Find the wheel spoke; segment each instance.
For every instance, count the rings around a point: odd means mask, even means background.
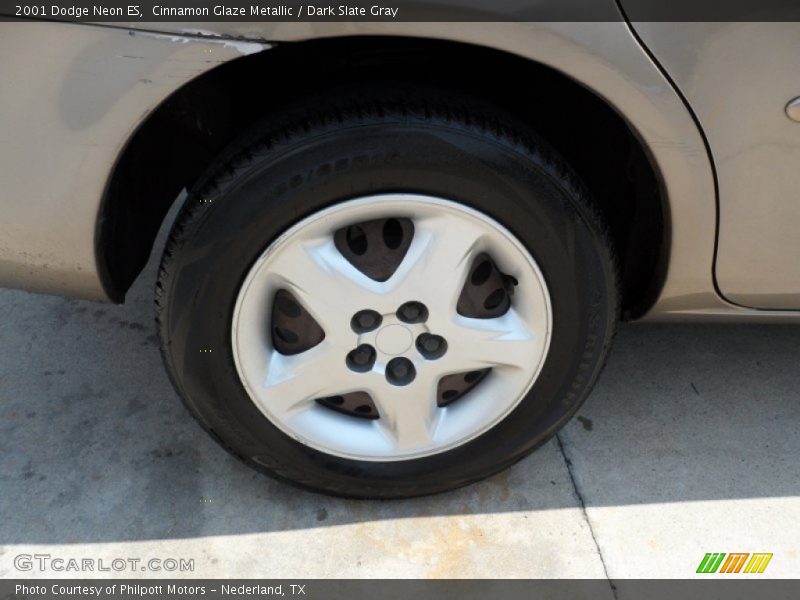
[[[316,347],[303,353],[289,356],[273,351],[262,380],[266,400],[269,410],[275,413],[290,416],[312,406],[314,399],[348,392],[359,388],[351,373],[345,366],[341,351],[329,342],[325,341]]]
[[[302,303],[327,334],[337,327],[345,334],[349,333],[349,318],[357,311],[375,306],[376,293],[381,293],[381,284],[370,279],[348,262],[335,247],[332,240],[326,239],[310,243],[297,243],[285,249],[271,271],[277,286],[286,288]]]
[[[435,390],[430,382],[419,379],[412,385],[389,391],[385,390],[374,399],[376,403],[380,417],[378,424],[383,432],[390,440],[398,452],[427,447],[432,443],[440,415],[436,405]]]
[[[465,370],[479,369],[489,367],[505,367],[519,369],[528,369],[540,354],[540,350],[545,332],[538,333],[512,308],[504,316],[493,319],[475,319],[457,316],[445,336],[453,341],[448,351],[447,364],[452,366],[448,371],[456,373],[455,367]]]
[[[437,307],[441,313],[447,314],[454,312],[462,288],[474,258],[481,250],[485,235],[482,229],[469,223],[451,219],[444,216],[432,216],[415,222],[414,238],[403,261],[389,282],[393,287],[397,297],[420,299],[429,307]]]

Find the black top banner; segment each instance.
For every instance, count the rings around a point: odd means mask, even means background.
[[[82,22],[135,23],[162,22],[272,22],[313,21],[378,22],[382,21],[433,22],[607,22],[625,19],[636,22],[676,21],[685,22],[800,21],[800,1],[796,0],[307,0],[101,0],[92,2],[81,0],[32,1],[28,0],[0,0],[0,18],[4,20],[15,19],[39,19]]]

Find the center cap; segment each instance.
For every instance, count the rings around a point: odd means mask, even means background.
[[[377,334],[375,343],[378,349],[384,354],[393,356],[401,354],[408,350],[411,346],[413,342],[413,335],[409,329],[403,325],[397,324],[393,324],[383,327]]]

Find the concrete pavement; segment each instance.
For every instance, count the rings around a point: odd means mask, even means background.
[[[0,289],[0,576],[79,576],[83,574],[16,570],[14,556],[45,552],[55,557],[194,559],[193,573],[121,571],[116,576],[273,577],[691,577],[705,552],[771,552],[775,555],[764,576],[796,577],[800,572],[800,359],[800,326],[623,325],[601,382],[577,418],[552,442],[508,471],[488,481],[433,498],[396,502],[343,501],[297,490],[250,471],[217,447],[199,428],[179,402],[161,365],[152,316],[153,263],[138,281],[125,306],[109,306]]]

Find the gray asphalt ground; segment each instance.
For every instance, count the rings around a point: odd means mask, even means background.
[[[121,307],[0,289],[0,576],[91,576],[47,570],[17,571],[14,557],[28,552],[64,558],[193,558],[195,571],[180,573],[121,571],[114,576],[275,577],[693,577],[705,552],[770,552],[775,555],[763,576],[797,577],[800,568],[800,327],[723,325],[623,325],[600,383],[579,414],[556,439],[513,468],[485,482],[433,498],[391,502],[344,501],[299,491],[255,473],[225,453],[198,427],[180,403],[161,365],[152,314],[153,260]]]

